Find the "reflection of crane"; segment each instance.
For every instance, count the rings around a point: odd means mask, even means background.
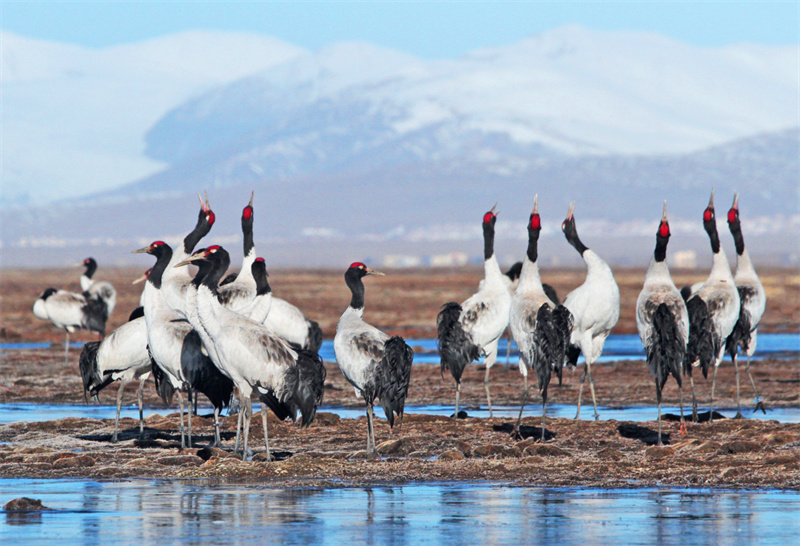
[[[646,274],[643,288],[637,299],[637,328],[646,353],[648,367],[655,381],[658,406],[658,444],[662,446],[661,423],[661,409],[662,389],[669,375],[673,375],[680,389],[681,427],[683,431],[683,401],[681,383],[681,369],[683,365],[689,333],[689,320],[686,306],[680,293],[672,280],[666,261],[666,252],[670,234],[665,202],[661,222],[657,233],[655,250]]]
[[[485,279],[478,292],[460,304],[453,302],[445,303],[437,317],[438,347],[441,363],[441,373],[448,369],[457,383],[454,418],[458,418],[461,377],[466,366],[484,354],[486,369],[484,383],[490,415],[492,417],[492,409],[489,382],[490,369],[496,360],[499,338],[508,325],[511,297],[494,252],[494,242],[496,217],[495,207],[483,216],[484,258]]]
[[[591,368],[600,356],[606,339],[618,320],[620,308],[620,295],[613,273],[607,263],[581,242],[577,232],[574,216],[574,202],[569,207],[567,216],[561,226],[568,242],[579,252],[587,267],[586,281],[567,295],[564,304],[573,315],[574,323],[570,340],[569,363],[576,365],[578,350],[584,355],[585,365],[581,378],[577,407],[576,420],[580,415],[581,397],[585,379],[588,375],[594,408],[595,420],[599,419]]]
[[[88,342],[84,345],[79,360],[79,367],[85,392],[98,401],[98,393],[113,382],[120,382],[117,392],[116,403],[117,407],[114,430],[111,440],[114,444],[118,441],[119,423],[123,391],[126,385],[133,380],[139,380],[139,388],[136,392],[139,410],[139,423],[140,436],[144,434],[143,403],[143,390],[145,381],[150,375],[153,363],[147,348],[147,327],[141,308],[137,308],[127,322],[112,332],[101,341]]]
[[[728,213],[728,222],[730,231],[734,238],[737,255],[736,272],[734,278],[740,298],[740,312],[736,325],[727,340],[726,348],[732,359],[736,370],[737,392],[737,417],[741,417],[741,411],[739,397],[739,372],[737,354],[740,348],[747,357],[746,371],[754,392],[756,403],[756,409],[760,409],[766,414],[764,406],[758,395],[750,370],[750,360],[755,351],[757,339],[757,328],[766,307],[766,295],[763,287],[754,268],[748,252],[745,247],[740,224],[737,193],[734,197],[733,205]]]
[[[541,439],[545,439],[545,416],[547,393],[552,371],[555,370],[560,382],[572,325],[572,318],[567,308],[552,301],[545,292],[542,284],[538,266],[538,241],[541,228],[541,221],[538,211],[538,195],[528,222],[528,245],[520,276],[520,280],[511,303],[509,326],[520,352],[520,363],[519,368],[524,380],[524,387],[519,416],[514,430],[518,433],[523,411],[528,397],[528,384],[527,379],[528,367],[533,368],[537,375],[539,389],[542,395],[542,430]]]
[[[317,407],[321,401],[326,373],[322,361],[316,353],[293,347],[265,327],[223,306],[218,298],[218,284],[230,264],[229,254],[221,247],[214,245],[196,253],[175,267],[195,263],[201,267],[191,284],[195,293],[190,299],[196,301],[196,312],[188,315],[189,321],[202,338],[206,347],[213,346],[209,353],[218,369],[232,380],[239,392],[241,407],[240,418],[243,422],[243,455],[247,455],[247,445],[252,408],[251,395],[255,389],[261,402],[271,409],[279,419],[295,418],[298,410],[302,413],[302,425],[307,426],[313,421]],[[267,459],[270,458],[268,438],[266,407],[262,406],[262,417]]]
[[[731,333],[739,317],[740,307],[740,298],[725,254],[721,247],[717,231],[713,200],[714,194],[712,189],[709,203],[703,214],[703,225],[709,237],[713,254],[713,264],[709,276],[696,293],[689,297],[686,303],[689,315],[690,326],[685,371],[689,374],[692,387],[693,407],[693,418],[697,420],[697,408],[691,372],[692,366],[700,366],[706,378],[710,365],[714,366],[710,404],[709,421],[713,421],[713,402],[717,369],[723,358],[726,340]]]
[[[337,363],[342,373],[366,402],[368,426],[367,456],[377,456],[373,422],[373,403],[376,398],[380,400],[389,423],[393,427],[395,413],[402,420],[404,405],[408,390],[413,356],[413,351],[400,336],[391,337],[363,320],[365,288],[362,279],[368,275],[384,275],[356,261],[345,272],[345,281],[351,292],[351,301],[338,323],[334,344]]]

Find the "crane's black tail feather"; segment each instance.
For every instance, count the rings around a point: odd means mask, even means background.
[[[751,338],[751,323],[749,314],[745,310],[746,299],[742,295],[742,289],[739,287],[740,297],[740,310],[739,317],[731,333],[726,341],[726,351],[733,360],[737,354],[740,347],[745,351],[749,347]]]
[[[282,395],[279,399],[271,392],[263,393],[269,400],[262,399],[273,411],[279,419],[284,420],[290,417],[295,421],[298,409],[302,416],[301,427],[308,427],[315,418],[317,408],[321,402],[324,394],[324,384],[326,376],[326,371],[322,360],[316,352],[305,349],[295,349],[298,355],[296,365],[288,370]]]
[[[104,387],[98,387],[102,382],[102,378],[100,375],[97,359],[97,355],[101,341],[92,341],[84,344],[82,351],[79,358],[79,368],[85,393],[93,395],[100,391]],[[95,388],[97,392],[92,392]]]
[[[405,400],[407,396],[414,353],[412,349],[407,345],[402,337],[394,336],[387,341],[384,346],[384,354],[378,368],[379,380],[379,394],[380,400],[390,426],[393,427],[395,414],[403,416]]]
[[[195,330],[191,330],[184,338],[181,363],[183,374],[191,390],[200,392],[207,397],[215,408],[220,411],[229,404],[234,388],[232,380],[220,372],[207,355],[203,354],[200,348],[202,344],[199,335]]]
[[[675,378],[680,387],[682,383],[682,363],[686,354],[686,349],[682,341],[682,336],[674,316],[666,304],[661,303],[654,313],[651,339],[646,349],[646,357],[649,369],[657,384],[659,393],[663,387],[670,374]]]
[[[560,383],[562,379],[563,366],[567,357],[573,318],[568,309],[562,305],[557,305],[552,311],[549,304],[544,304],[538,309],[534,335],[535,356],[534,363],[534,368],[537,374],[540,391],[546,390],[551,377],[551,372],[555,371]]]
[[[707,378],[709,368],[714,363],[719,351],[721,343],[714,331],[714,327],[710,316],[706,302],[696,295],[687,301],[687,308],[690,326],[688,343],[684,363],[683,373],[691,376],[691,367],[698,360],[704,376]]]
[[[315,353],[318,353],[323,341],[323,334],[321,328],[317,322],[309,319],[309,325],[308,338],[306,344],[306,349]]]
[[[440,368],[442,376],[445,369],[449,370],[456,382],[460,383],[461,377],[466,366],[471,362],[479,358],[481,354],[481,348],[474,344],[471,338],[463,329],[459,321],[462,309],[458,303],[454,302],[445,303],[437,317],[438,349],[441,361]]]
[[[88,292],[83,292],[87,303],[81,308],[83,315],[83,319],[82,328],[105,335],[106,322],[108,317],[108,308],[106,302],[99,298],[91,296]]]

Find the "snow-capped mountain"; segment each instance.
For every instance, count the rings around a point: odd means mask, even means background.
[[[599,32],[567,26],[512,45],[476,51],[460,59],[428,61],[363,43],[340,43],[312,53],[263,36],[193,33],[98,51],[26,40],[3,33],[3,201],[22,203],[29,192],[39,204],[56,197],[83,196],[51,206],[5,207],[2,249],[16,260],[37,259],[44,247],[83,257],[85,246],[97,246],[124,260],[124,251],[159,238],[177,240],[194,218],[197,191],[207,189],[218,217],[214,240],[238,245],[238,216],[252,189],[256,191],[257,236],[277,264],[334,265],[340,259],[391,254],[416,255],[467,249],[481,236],[474,221],[497,200],[503,211],[498,228],[507,230],[497,247],[513,256],[535,193],[555,238],[568,202],[576,199],[580,219],[597,239],[589,245],[605,250],[616,263],[636,263],[633,240],[647,253],[664,198],[668,200],[676,233],[693,234],[686,246],[702,250],[704,234],[695,224],[713,186],[719,195],[742,191],[745,227],[763,239],[750,249],[797,260],[800,116],[797,48],[742,45],[708,49],[691,47],[651,33]]]

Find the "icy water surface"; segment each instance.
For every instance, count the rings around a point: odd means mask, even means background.
[[[495,484],[432,483],[348,488],[278,488],[264,483],[247,483],[147,480],[112,482],[56,480],[0,479],[0,504],[21,496],[35,497],[55,511],[20,515],[0,512],[0,534],[3,544],[71,542],[89,544],[252,543],[291,544],[418,544],[424,542],[443,544],[644,544],[651,545],[730,544],[791,544],[800,536],[800,493],[770,490],[754,491],[662,489],[604,490],[600,489],[507,487]]]
[[[22,421],[46,421],[70,417],[104,419],[113,419],[116,414],[116,407],[111,405],[66,405],[23,403],[0,404],[0,424]],[[645,406],[615,407],[598,406],[598,410],[601,420],[611,420],[639,422],[656,420],[658,408]],[[751,409],[743,409],[745,418],[776,420],[782,423],[800,423],[800,408],[775,408],[768,410],[766,414],[759,412],[753,413]],[[418,406],[406,405],[405,414],[426,414],[452,416],[453,407],[440,405]],[[365,415],[365,407],[343,407],[321,406],[318,411],[335,413],[343,418],[359,418]],[[577,409],[575,405],[550,404],[547,408],[547,417],[574,418]],[[519,406],[502,406],[494,405],[493,410],[494,417],[516,419],[519,412]],[[461,407],[467,412],[469,417],[485,418],[489,416],[488,407]],[[138,406],[134,405],[122,406],[121,417],[138,418]],[[166,414],[177,411],[177,406],[173,408],[144,408],[145,417],[155,413]],[[541,416],[541,406],[536,403],[526,406],[524,416]],[[594,420],[592,407],[583,405],[580,418],[584,420]],[[735,408],[715,408],[715,410],[730,418],[736,414]],[[197,412],[202,415],[211,415],[213,411],[212,407],[200,405]],[[664,406],[661,412],[679,415],[679,408]],[[383,417],[383,408],[376,408],[377,416]],[[254,412],[260,411],[260,404],[253,404]]]
[[[788,358],[797,357],[800,352],[800,334],[759,334],[756,353],[754,357],[756,360],[769,357]],[[638,335],[610,335],[605,344],[603,354],[597,362],[609,362],[632,359],[644,359],[645,355]],[[439,363],[436,339],[407,339],[407,343],[416,351],[414,363]],[[51,343],[0,343],[0,350],[43,349],[51,347]],[[334,362],[335,358],[332,340],[324,340],[319,353],[324,360]],[[499,349],[498,364],[505,364],[508,341],[505,337],[500,340]],[[512,341],[509,364],[518,364],[519,358],[516,346]],[[75,349],[80,349],[82,344],[71,343],[70,348]],[[583,362],[582,356],[578,363]]]

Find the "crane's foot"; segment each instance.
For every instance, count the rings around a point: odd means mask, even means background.
[[[524,439],[519,429],[519,426],[515,426],[515,427],[510,434],[510,438],[514,439],[515,440],[520,440]]]
[[[733,418],[734,419],[742,419],[744,418],[740,410],[737,410],[737,412]]]
[[[761,410],[765,415],[767,409],[762,400],[759,399],[756,403],[753,412],[754,413],[759,410]]]

